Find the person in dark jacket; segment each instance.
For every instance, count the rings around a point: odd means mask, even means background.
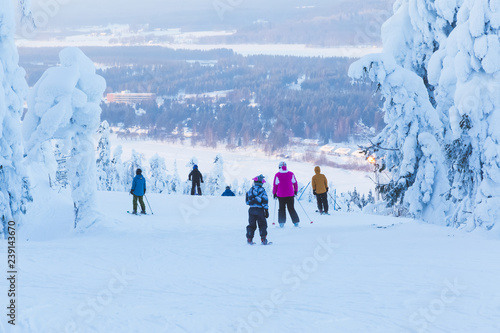
[[[250,206],[249,211],[249,224],[246,229],[247,231],[246,235],[248,244],[254,244],[253,241],[254,234],[258,226],[261,239],[263,245],[268,245],[267,236],[267,218],[269,217],[268,204],[268,197],[263,185],[265,181],[263,174],[253,178],[254,184],[250,190],[246,194],[246,204]]]
[[[222,193],[222,196],[235,196],[235,193],[232,191],[231,190],[230,186],[226,186],[226,188],[225,192]]]
[[[188,180],[192,181],[192,184],[191,195],[195,195],[195,189],[196,187],[198,191],[198,195],[202,195],[201,189],[200,182],[203,183],[203,177],[201,173],[198,169],[198,165],[193,165],[193,169],[189,175]]]
[[[145,203],[144,205],[143,197],[146,192],[146,181],[142,173],[142,171],[139,167],[136,171],[136,175],[133,180],[132,185],[130,192],[133,196],[133,214],[137,214],[137,201],[139,201],[141,208],[141,214],[146,214]]]

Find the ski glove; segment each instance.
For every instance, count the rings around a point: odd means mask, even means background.
[[[294,192],[294,195],[297,196],[298,192]]]
[[[132,191],[131,189],[130,194],[132,194],[133,196],[134,192],[133,189]]]
[[[265,218],[269,218],[269,213],[268,209],[264,209],[264,216]]]
[[[317,195],[316,191],[314,189],[313,191],[313,195]]]
[[[328,186],[326,189],[326,192],[330,191],[329,190]]]
[[[277,194],[274,194],[274,199],[277,199],[278,198]]]

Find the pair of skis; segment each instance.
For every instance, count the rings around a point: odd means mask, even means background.
[[[273,242],[269,242],[269,240],[266,244],[262,243],[260,244],[264,246],[271,245],[273,244]],[[248,245],[256,245],[256,242],[251,241],[253,242],[249,243],[251,242],[247,242]]]
[[[141,213],[134,213],[130,211],[127,211],[128,214],[139,216],[143,215],[147,216],[145,215],[151,215],[146,213],[145,214]]]

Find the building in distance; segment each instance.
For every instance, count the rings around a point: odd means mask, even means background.
[[[133,93],[127,90],[119,93],[108,93],[106,99],[108,103],[116,103],[131,104],[135,104],[140,103],[144,101],[152,101],[156,99],[156,95],[152,93]]]

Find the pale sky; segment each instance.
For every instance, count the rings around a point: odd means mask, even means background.
[[[244,24],[259,19],[278,20],[291,14],[297,6],[307,6],[311,5],[332,7],[347,0],[174,0],[32,0],[32,10],[36,20],[43,23],[38,25],[44,28],[61,28],[67,26],[107,25],[108,23],[131,24],[151,23],[153,25],[161,25],[173,28],[180,24],[218,26],[226,26],[234,24]]]

